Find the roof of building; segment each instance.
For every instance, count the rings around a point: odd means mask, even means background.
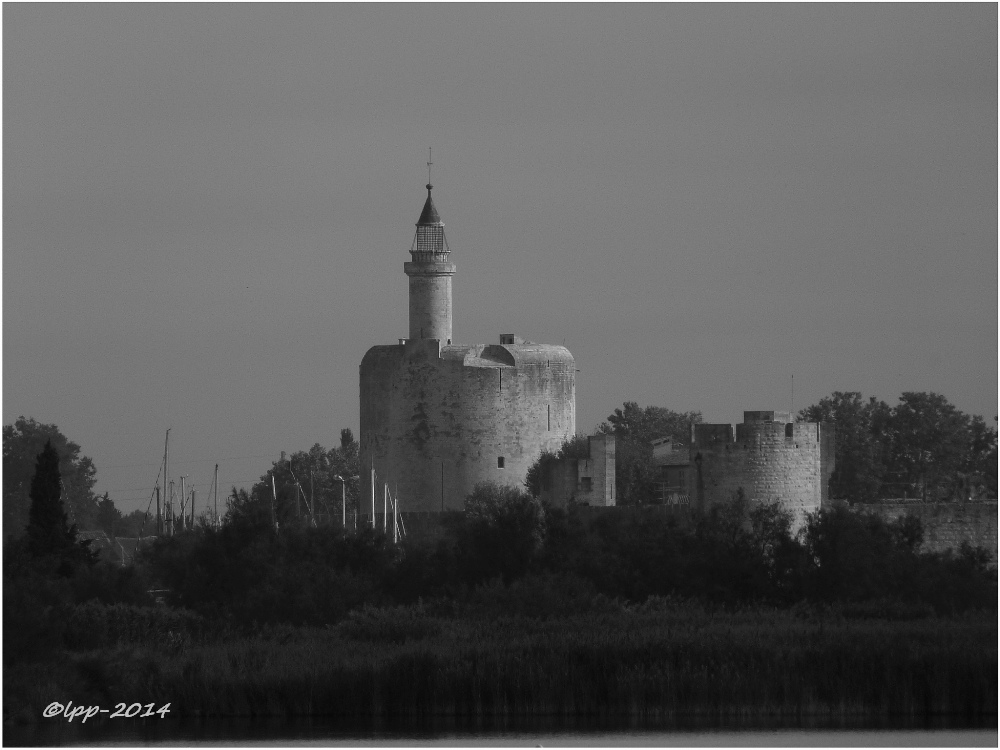
[[[431,183],[426,185],[428,193],[426,201],[416,226],[443,226],[443,223],[433,202],[431,194],[432,187]]]

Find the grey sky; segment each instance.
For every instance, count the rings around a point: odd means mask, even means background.
[[[433,146],[435,196],[458,270],[454,280],[455,339],[461,343],[492,342],[501,331],[569,347],[578,361],[577,429],[590,430],[624,400],[702,411],[709,421],[739,421],[744,409],[788,408],[793,373],[795,409],[837,390],[858,390],[893,402],[905,390],[937,390],[966,412],[997,414],[997,5],[517,5],[3,5],[3,420],[23,415],[56,424],[96,462],[99,487],[127,510],[146,505],[169,426],[177,474],[188,474],[203,498],[217,461],[223,487],[256,479],[281,452],[337,444],[340,427],[358,428],[358,366],[366,348],[407,335],[407,284],[402,269],[425,195],[427,146]]]

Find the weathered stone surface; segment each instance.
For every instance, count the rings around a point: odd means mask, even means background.
[[[371,496],[370,469],[375,468],[378,488],[386,481],[400,498],[400,507],[408,511],[458,510],[477,482],[489,481],[522,486],[528,468],[543,450],[556,451],[575,430],[575,362],[565,347],[530,343],[462,346],[442,346],[439,340],[423,339],[369,349],[360,366],[361,420],[360,444],[363,493]]]
[[[987,549],[991,554],[992,563],[997,564],[998,546],[998,504],[996,500],[968,502],[926,502],[896,499],[898,500],[885,500],[875,504],[853,506],[859,511],[876,513],[891,521],[908,514],[916,516],[921,520],[924,530],[924,540],[920,550],[927,552],[943,552],[949,550],[958,550],[963,542]]]
[[[793,529],[804,526],[806,514],[821,508],[833,465],[833,425],[822,423],[795,423],[790,414],[779,412],[745,412],[744,423],[736,425],[693,424],[691,452],[693,471],[689,473],[689,493],[696,507],[704,509],[713,504],[731,500],[740,489],[751,500],[777,502],[793,515]]]

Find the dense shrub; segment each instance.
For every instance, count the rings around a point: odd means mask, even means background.
[[[230,619],[233,623],[278,622],[321,625],[338,622],[353,608],[365,603],[378,604],[390,602],[383,590],[401,552],[381,534],[365,528],[350,536],[335,528],[287,528],[276,534],[268,527],[257,527],[249,532],[238,526],[227,526],[219,530],[204,528],[156,541],[145,557],[158,583],[170,591],[170,604],[187,607],[207,617]]]
[[[65,641],[67,646],[72,649],[82,650],[98,648],[104,646],[108,643],[108,620],[106,606],[94,600],[76,606],[70,611],[65,634]]]
[[[346,619],[336,627],[336,633],[349,639],[386,643],[402,643],[408,640],[420,640],[440,632],[440,623],[426,613],[423,607],[419,606],[376,608],[366,605],[351,612]]]

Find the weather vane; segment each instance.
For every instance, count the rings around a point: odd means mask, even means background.
[[[432,159],[432,150],[430,146],[428,150],[429,151],[429,155],[427,164],[428,168],[428,186],[430,186],[431,180],[431,167],[433,163],[431,159]]]

